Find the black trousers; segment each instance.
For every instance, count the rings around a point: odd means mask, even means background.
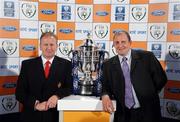
[[[141,108],[133,109],[131,109],[125,108],[125,122],[143,122],[141,121],[143,117],[143,116]]]
[[[145,115],[146,112],[142,110],[144,109],[141,108],[133,109],[134,108],[131,109],[125,108],[125,122],[161,122],[161,120],[162,122],[161,117],[157,116],[156,117],[150,113],[151,114]]]

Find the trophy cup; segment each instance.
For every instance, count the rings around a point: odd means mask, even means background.
[[[99,49],[93,42],[90,38],[86,38],[84,44],[78,47],[77,49],[71,51],[73,56],[72,59],[73,71],[72,69],[73,77],[73,88],[74,94],[80,95],[93,96],[99,96],[99,95],[101,91],[101,84],[100,80],[102,72],[101,70],[102,64],[106,53],[107,54],[109,58],[109,56],[108,52],[102,49]]]

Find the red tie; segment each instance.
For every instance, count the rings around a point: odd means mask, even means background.
[[[50,64],[51,64],[50,61],[46,61],[45,66],[45,77],[47,78],[49,74]]]

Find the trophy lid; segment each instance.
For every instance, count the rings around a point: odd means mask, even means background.
[[[90,31],[88,34],[87,32],[87,37],[84,41],[83,45],[79,46],[82,47],[95,47],[94,41],[91,39]]]

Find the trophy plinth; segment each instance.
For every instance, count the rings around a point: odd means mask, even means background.
[[[96,96],[99,94],[101,85],[100,80],[100,71],[102,63],[102,61],[104,58],[105,53],[107,53],[106,51],[98,49],[98,47],[94,45],[93,41],[90,39],[86,39],[84,44],[73,51],[73,56],[72,60],[73,66],[73,80],[74,94],[92,96],[90,95],[94,95]]]

